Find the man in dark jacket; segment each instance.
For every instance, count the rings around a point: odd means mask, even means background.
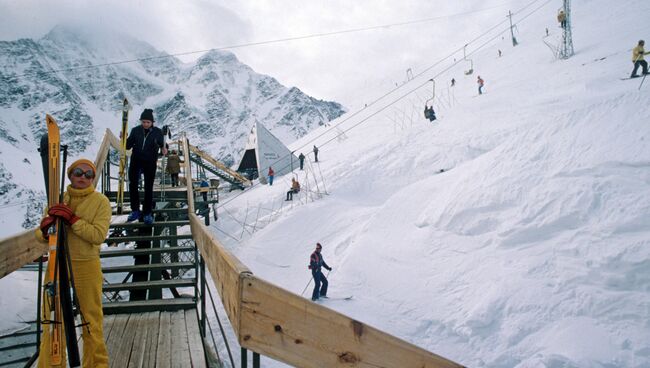
[[[129,181],[129,192],[132,211],[128,218],[128,221],[133,221],[142,217],[146,224],[153,224],[152,208],[153,202],[153,186],[157,165],[158,151],[161,147],[165,156],[167,151],[164,145],[164,138],[161,129],[153,126],[154,120],[152,109],[145,109],[142,113],[140,119],[142,124],[133,128],[127,139],[126,146],[127,149],[132,149],[128,173]],[[141,213],[140,209],[140,202],[138,188],[141,173],[144,175],[144,201]]]
[[[310,261],[309,269],[311,269],[312,275],[315,283],[314,288],[312,295],[312,301],[316,301],[320,297],[327,298],[327,294],[328,282],[326,278],[322,273],[321,268],[323,267],[330,271],[333,269],[327,265],[322,256],[321,251],[322,247],[320,243],[317,243],[315,251],[311,254]]]

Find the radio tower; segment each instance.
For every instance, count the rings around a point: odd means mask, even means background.
[[[572,24],[571,20],[570,1],[572,0],[563,0],[563,10],[566,18],[564,27],[563,25],[563,30],[562,41],[560,46],[559,55],[560,59],[567,59],[574,55],[574,49],[572,39],[571,24]]]

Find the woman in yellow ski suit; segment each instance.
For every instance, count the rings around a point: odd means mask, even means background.
[[[83,320],[88,325],[82,326],[83,348],[82,367],[108,368],[108,355],[103,334],[102,288],[103,278],[99,256],[100,246],[104,241],[109,228],[112,212],[108,198],[101,193],[94,191],[93,179],[96,174],[95,164],[86,159],[80,159],[70,165],[66,173],[71,182],[64,195],[64,203],[54,205],[46,212],[50,215],[42,220],[40,228],[36,230],[37,238],[43,241],[48,228],[54,223],[56,217],[60,218],[66,223],[66,238],[72,266],[72,274]],[[39,367],[50,367],[50,346],[49,325],[44,323],[39,358]],[[49,316],[49,303],[44,303],[44,316]],[[65,348],[63,348],[63,366],[65,366]]]

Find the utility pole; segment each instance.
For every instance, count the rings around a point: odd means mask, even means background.
[[[510,10],[508,15],[510,22],[510,28],[512,40],[513,48],[515,45],[516,47],[518,43],[514,35],[512,20],[512,14]]]
[[[559,55],[559,59],[567,59],[574,55],[574,49],[572,40],[571,23],[570,0],[563,0],[563,10],[565,15],[565,19],[564,24],[562,27],[563,29],[562,42],[560,46]]]

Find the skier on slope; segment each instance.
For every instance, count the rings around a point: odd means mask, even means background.
[[[477,81],[478,87],[478,91],[479,95],[483,93],[482,89],[483,89],[485,81],[484,83],[484,80],[479,76],[478,75]]]
[[[167,155],[167,150],[164,146],[164,137],[161,129],[153,126],[154,118],[152,109],[144,109],[140,117],[141,125],[133,128],[127,139],[126,145],[126,149],[132,149],[128,175],[129,179],[129,192],[132,212],[128,217],[129,222],[142,218],[145,224],[151,225],[154,220],[152,212],[153,204],[153,186],[157,167],[158,149],[162,148],[163,155]],[[141,213],[138,186],[141,174],[144,174],[144,201]]]
[[[632,60],[634,64],[634,68],[630,78],[634,78],[638,77],[637,70],[641,65],[643,74],[648,74],[648,64],[644,59],[644,55],[650,54],[650,52],[645,52],[644,48],[644,44],[645,44],[644,40],[639,40],[638,45],[633,49]]]
[[[314,287],[311,300],[315,301],[319,299],[319,297],[323,298],[327,298],[328,281],[321,271],[322,266],[331,272],[332,269],[324,260],[321,253],[322,247],[320,243],[317,243],[315,251],[311,254],[310,258],[310,262],[309,269],[311,270],[314,281]]]
[[[102,288],[103,277],[99,255],[100,247],[107,235],[112,213],[110,203],[107,197],[96,191],[92,183],[96,173],[96,168],[93,162],[86,159],[80,159],[71,164],[66,172],[71,183],[64,194],[64,202],[52,206],[36,231],[36,238],[44,242],[48,236],[48,229],[55,224],[57,216],[65,223],[67,244],[71,262],[73,279],[81,313],[87,326],[82,327],[83,349],[82,367],[108,367],[108,355],[103,334]],[[38,367],[51,367],[49,360],[51,342],[50,324],[42,324],[43,328]],[[45,319],[49,319],[49,304],[45,304]]]

